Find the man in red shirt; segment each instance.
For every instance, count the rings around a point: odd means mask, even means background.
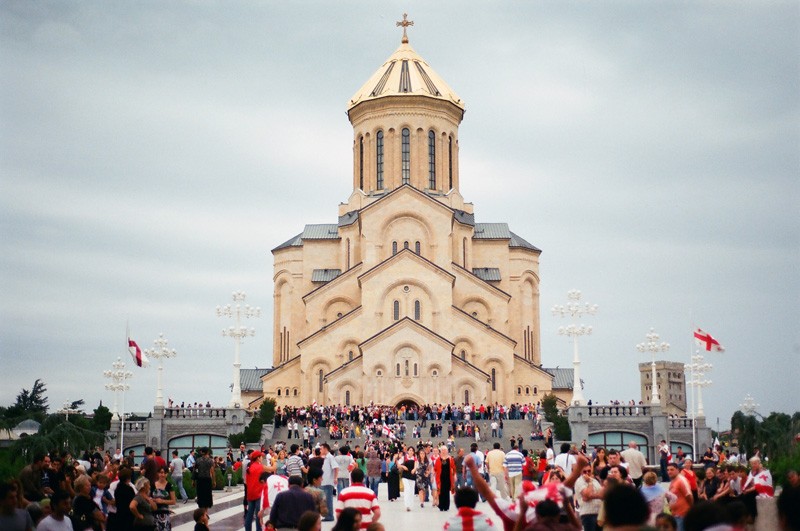
[[[250,462],[247,468],[246,476],[247,498],[247,509],[245,517],[245,530],[252,531],[252,523],[255,518],[257,531],[262,531],[260,519],[255,516],[259,510],[259,504],[264,486],[260,479],[261,474],[264,469],[262,462],[263,456],[262,452],[256,450],[250,454]]]
[[[677,497],[675,501],[670,504],[670,510],[673,516],[678,522],[678,529],[683,529],[683,520],[694,502],[689,482],[685,476],[680,472],[676,463],[669,463],[667,466],[667,474],[671,480],[669,488],[669,491]]]

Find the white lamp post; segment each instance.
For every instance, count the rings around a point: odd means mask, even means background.
[[[157,376],[157,390],[155,404],[156,407],[163,407],[164,403],[163,399],[162,384],[163,359],[175,357],[177,354],[176,350],[167,348],[168,340],[165,338],[163,333],[160,333],[158,338],[154,340],[155,348],[151,349],[145,349],[144,353],[148,357],[159,359],[159,364]]]
[[[103,372],[104,377],[111,379],[112,383],[105,384],[105,388],[114,392],[114,402],[113,417],[121,420],[121,425],[120,448],[124,450],[124,392],[131,387],[125,381],[133,377],[133,373],[125,370],[125,363],[118,357],[116,362],[112,364],[113,370],[107,370]],[[122,392],[122,415],[118,411],[118,403],[117,398],[120,391]]]
[[[255,333],[255,329],[246,327],[240,325],[241,318],[257,318],[261,316],[261,311],[259,307],[253,308],[246,304],[242,304],[247,296],[244,292],[238,291],[231,294],[235,305],[228,304],[223,307],[217,306],[216,311],[218,317],[234,317],[236,325],[222,330],[222,336],[233,337],[235,344],[235,357],[233,367],[233,383],[231,400],[229,407],[241,407],[240,366],[239,346],[242,339],[248,336],[252,337]]]
[[[665,352],[669,350],[670,346],[668,343],[664,342],[659,343],[660,336],[651,328],[649,333],[646,336],[647,341],[636,345],[637,350],[643,353],[650,352],[652,356],[651,369],[652,373],[651,378],[651,404],[656,405],[660,405],[660,398],[658,386],[655,357],[657,353]]]
[[[697,416],[700,417],[704,416],[704,411],[702,397],[702,388],[712,385],[712,381],[705,379],[705,374],[713,368],[712,364],[706,363],[702,354],[696,354],[692,356],[692,363],[687,366],[690,372],[690,379],[687,383],[697,390]]]
[[[574,370],[573,393],[571,405],[583,405],[585,402],[582,390],[582,381],[580,375],[580,363],[578,347],[578,336],[591,334],[592,330],[592,326],[585,326],[574,322],[565,327],[559,327],[558,332],[561,335],[565,335],[571,337],[573,342],[573,366]],[[580,302],[581,296],[581,291],[573,289],[568,292],[568,296],[569,302],[565,305],[557,305],[552,308],[552,312],[554,316],[558,316],[565,317],[569,316],[575,321],[585,314],[593,315],[597,312],[598,306]]]
[[[752,417],[757,411],[757,409],[761,406],[755,402],[754,398],[748,393],[745,397],[744,402],[739,406],[742,412]]]

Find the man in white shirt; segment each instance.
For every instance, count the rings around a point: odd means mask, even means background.
[[[178,488],[179,492],[184,503],[188,503],[188,497],[183,484],[183,471],[185,467],[183,460],[179,456],[177,450],[172,450],[172,460],[170,461],[169,468],[172,480]]]
[[[339,471],[337,462],[331,451],[330,447],[327,443],[323,443],[320,447],[321,452],[321,456],[324,460],[322,468],[323,474],[321,487],[326,496],[326,504],[328,508],[328,514],[323,521],[334,521],[334,509],[333,505],[334,491],[337,481]]]
[[[43,519],[36,527],[37,531],[73,531],[73,527],[70,519],[67,515],[71,509],[71,505],[69,493],[62,491],[56,491],[51,498],[51,507],[52,513]]]
[[[551,445],[547,445],[546,450],[546,460],[548,464],[549,465],[554,465],[555,454],[553,450]]]
[[[622,451],[620,455],[628,466],[629,477],[630,477],[637,488],[641,487],[644,469],[647,465],[647,461],[642,452],[638,450],[638,446],[636,442],[630,441],[626,450]]]
[[[577,461],[576,456],[571,453],[570,444],[568,443],[562,443],[560,449],[561,453],[555,457],[554,462],[555,466],[560,467],[564,472],[566,476],[571,475],[573,467],[574,467]]]

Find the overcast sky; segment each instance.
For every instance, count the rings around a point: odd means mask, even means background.
[[[460,129],[461,193],[474,204],[477,222],[508,222],[511,229],[541,249],[542,358],[545,366],[571,366],[571,344],[548,309],[566,301],[569,288],[582,289],[586,301],[600,305],[599,314],[583,320],[595,333],[579,341],[586,396],[596,401],[640,399],[637,363],[650,360],[635,349],[652,326],[672,347],[665,359],[686,362],[690,356],[692,322],[716,336],[728,351],[707,357],[714,367],[703,399],[710,424],[725,428],[747,392],[754,396],[762,411],[795,411],[800,357],[800,82],[800,5],[796,2],[516,2],[4,2],[0,4],[0,405],[7,405],[38,377],[46,382],[52,408],[76,399],[113,405],[102,374],[119,355],[131,365],[125,346],[126,321],[139,345],[147,348],[162,331],[179,356],[164,362],[165,395],[180,400],[228,403],[234,342],[219,333],[229,323],[213,313],[238,289],[265,312],[241,350],[243,368],[271,364],[272,248],[300,232],[306,223],[335,223],[338,205],[352,192],[352,130],[345,113],[348,99],[400,44],[401,31],[394,26],[405,10],[416,24],[408,31],[412,45],[465,101],[467,111]],[[155,399],[156,370],[135,369],[125,409],[149,410]]]

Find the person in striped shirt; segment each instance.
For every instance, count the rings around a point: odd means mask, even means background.
[[[357,467],[351,471],[351,485],[341,490],[338,497],[335,511],[337,518],[344,509],[349,507],[357,509],[361,514],[362,517],[360,525],[361,529],[366,529],[371,523],[379,520],[381,513],[377,497],[372,489],[363,484],[365,476],[363,471]]]
[[[516,444],[512,444],[511,450],[506,454],[503,462],[503,466],[505,470],[505,478],[508,484],[510,494],[511,498],[515,498],[520,494],[523,467],[525,463],[525,457],[518,450]]]

